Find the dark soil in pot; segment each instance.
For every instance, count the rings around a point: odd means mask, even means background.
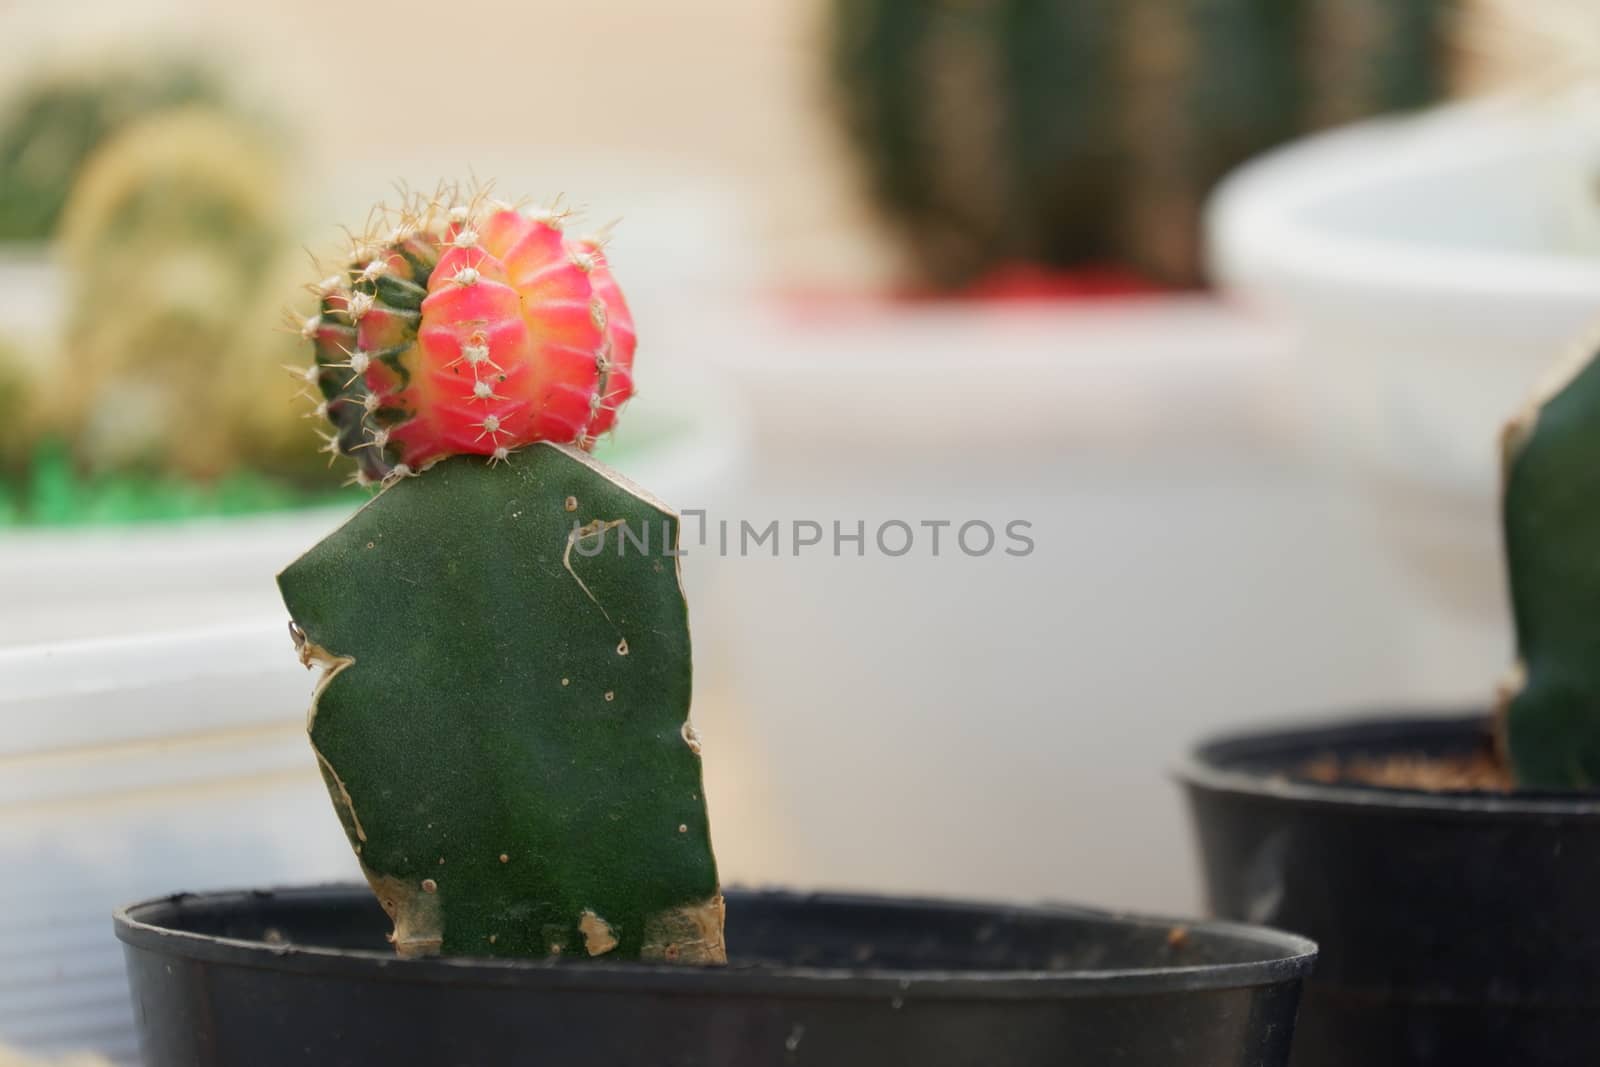
[[[1244,733],[1203,744],[1182,771],[1199,837],[1210,906],[1217,915],[1291,929],[1318,941],[1321,956],[1306,991],[1294,1060],[1296,1067],[1466,1066],[1553,1067],[1600,1062],[1600,795],[1505,792],[1494,789],[1410,790],[1361,784],[1362,768],[1424,768],[1422,778],[1442,768],[1482,768],[1489,741],[1487,715],[1390,719]]]
[[[729,892],[729,967],[706,969],[606,963],[396,959],[383,940],[389,923],[364,886],[174,897],[128,907],[117,914],[148,1067],[533,1067],[763,1067],[771,1064],[828,1067],[1280,1067],[1286,1063],[1302,977],[1314,959],[1314,946],[1299,937],[1224,923],[1183,925],[1061,908],[1018,908],[866,897]]]

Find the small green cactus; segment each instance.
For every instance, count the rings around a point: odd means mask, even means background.
[[[237,469],[264,469],[272,464],[259,446],[263,422],[285,427],[267,438],[285,438],[302,425],[292,385],[281,379],[284,355],[258,327],[265,286],[292,254],[282,154],[258,129],[216,109],[173,109],[130,125],[96,152],[75,187],[63,219],[61,245],[71,285],[58,408],[60,420],[85,466],[93,470],[145,468],[211,479]],[[276,389],[238,388],[270,374],[279,376]]]
[[[183,58],[155,54],[112,59],[85,57],[71,65],[38,72],[0,110],[0,241],[39,241],[53,235],[71,189],[84,163],[102,143],[134,120],[161,110],[191,104],[222,102],[225,95],[221,79],[208,66]]]
[[[448,197],[410,201],[353,249],[349,266],[315,287],[321,303],[302,329],[316,356],[304,379],[320,389],[318,411],[332,422],[326,450],[351,455],[382,488],[367,506],[278,577],[303,663],[324,667],[307,726],[335,808],[378,899],[394,920],[394,942],[401,955],[601,956],[695,963],[723,963],[722,904],[701,776],[700,743],[688,721],[691,673],[687,611],[677,569],[678,516],[586,454],[631,390],[632,322],[597,243],[565,238],[560,215]]]
[[[1503,531],[1518,661],[1504,688],[1501,719],[1503,746],[1519,786],[1547,788],[1593,788],[1600,785],[1600,505],[1600,359],[1591,347],[1547,384],[1507,427],[1503,436]]]

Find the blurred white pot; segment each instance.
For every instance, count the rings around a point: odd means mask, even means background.
[[[97,527],[37,528],[0,531],[0,646],[159,631],[267,615],[280,609],[273,574],[341,522],[348,509],[341,507],[243,517]],[[631,407],[615,438],[602,444],[601,454],[636,481],[679,506],[696,507],[706,495],[735,478],[740,462],[742,429],[720,400],[687,382]]]
[[[1440,671],[1489,671],[1504,657],[1506,636],[1495,511],[1498,429],[1546,368],[1600,319],[1600,222],[1595,183],[1600,167],[1600,124],[1590,107],[1499,99],[1457,106],[1416,117],[1368,122],[1294,144],[1245,167],[1222,185],[1208,213],[1212,273],[1229,293],[1282,317],[1295,330],[1309,416],[1329,454],[1347,463],[1366,488],[1381,535],[1454,633],[1439,632],[1430,650]]]
[[[0,887],[0,1042],[47,1054],[93,1047],[126,1062],[134,1061],[133,1022],[117,943],[109,936],[108,911],[120,901],[177,890],[334,879],[357,874],[326,800],[301,730],[310,681],[292,657],[281,617],[202,630],[3,649],[0,658],[0,865],[13,874]]]
[[[6,345],[14,347],[21,353],[41,363],[58,339],[65,302],[65,276],[49,244],[0,242],[0,325]]]

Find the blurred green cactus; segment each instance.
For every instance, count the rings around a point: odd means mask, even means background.
[[[1504,688],[1501,725],[1504,750],[1519,786],[1545,788],[1594,788],[1600,785],[1600,546],[1600,357],[1592,347],[1554,377],[1507,427],[1503,437],[1503,534],[1516,635],[1517,665]]]
[[[53,235],[73,183],[86,160],[102,143],[132,121],[156,111],[188,104],[222,101],[224,94],[220,78],[210,69],[194,60],[158,55],[93,63],[83,60],[71,66],[44,70],[25,83],[0,110],[0,241],[39,241]]]
[[[215,109],[198,107],[166,111],[129,125],[90,158],[62,217],[60,248],[70,276],[69,308],[55,413],[83,465],[92,470],[145,468],[209,479],[240,469],[306,471],[303,449],[290,445],[306,431],[294,398],[298,387],[280,367],[292,357],[294,338],[270,329],[276,313],[265,306],[280,295],[273,285],[293,255],[281,150],[256,127]]]
[[[831,29],[832,65],[840,111],[879,208],[905,243],[923,282],[958,288],[1001,266],[1021,262],[1061,267],[1112,260],[1132,265],[1156,280],[1186,284],[1200,279],[1199,216],[1208,191],[1227,170],[1252,155],[1308,129],[1435,100],[1445,82],[1443,0],[989,0],[833,0]]]
[[[37,409],[37,387],[34,370],[24,360],[23,353],[0,343],[0,479],[15,475],[26,467],[34,449],[39,431],[39,413]]]

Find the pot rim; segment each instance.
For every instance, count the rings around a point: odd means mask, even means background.
[[[892,999],[1051,999],[1218,990],[1267,986],[1301,980],[1316,960],[1317,945],[1305,937],[1256,925],[1217,920],[1172,920],[1057,904],[1000,905],[960,900],[761,890],[747,894],[789,903],[821,903],[907,909],[962,908],[1168,929],[1180,927],[1193,934],[1247,942],[1261,951],[1260,959],[1240,963],[1077,971],[858,968],[736,963],[728,967],[700,968],[658,964],[467,958],[402,959],[381,951],[274,944],[191,932],[163,925],[150,913],[197,902],[223,907],[230,901],[276,896],[371,897],[366,885],[331,885],[174,894],[119,907],[113,914],[116,936],[129,947],[198,962],[321,975],[364,977],[379,981],[521,987],[549,991],[631,991],[682,995],[799,994]]]
[[[1489,721],[1487,713],[1463,714],[1458,707],[1446,714],[1414,712],[1353,715],[1263,725],[1211,735],[1193,746],[1171,775],[1192,790],[1377,814],[1401,812],[1444,816],[1547,820],[1554,817],[1600,820],[1600,792],[1522,791],[1507,794],[1475,790],[1433,792],[1347,783],[1329,784],[1284,778],[1281,773],[1247,769],[1235,765],[1244,758],[1269,759],[1285,750],[1366,742],[1375,745],[1405,740],[1411,743],[1485,733]]]
[[[1409,323],[1429,323],[1435,331],[1440,301],[1471,318],[1458,332],[1475,337],[1492,320],[1481,313],[1487,296],[1492,309],[1510,298],[1556,308],[1581,307],[1600,286],[1600,270],[1591,258],[1557,249],[1524,250],[1513,245],[1462,245],[1434,233],[1393,238],[1371,227],[1350,226],[1328,213],[1327,206],[1381,198],[1397,185],[1469,175],[1486,166],[1531,159],[1537,168],[1568,160],[1581,164],[1585,145],[1571,133],[1580,129],[1581,111],[1545,108],[1527,95],[1505,94],[1437,106],[1420,112],[1378,116],[1288,142],[1244,164],[1221,184],[1206,206],[1207,257],[1226,287],[1273,294],[1302,306],[1309,302],[1302,291],[1309,284],[1325,299],[1329,290]]]

